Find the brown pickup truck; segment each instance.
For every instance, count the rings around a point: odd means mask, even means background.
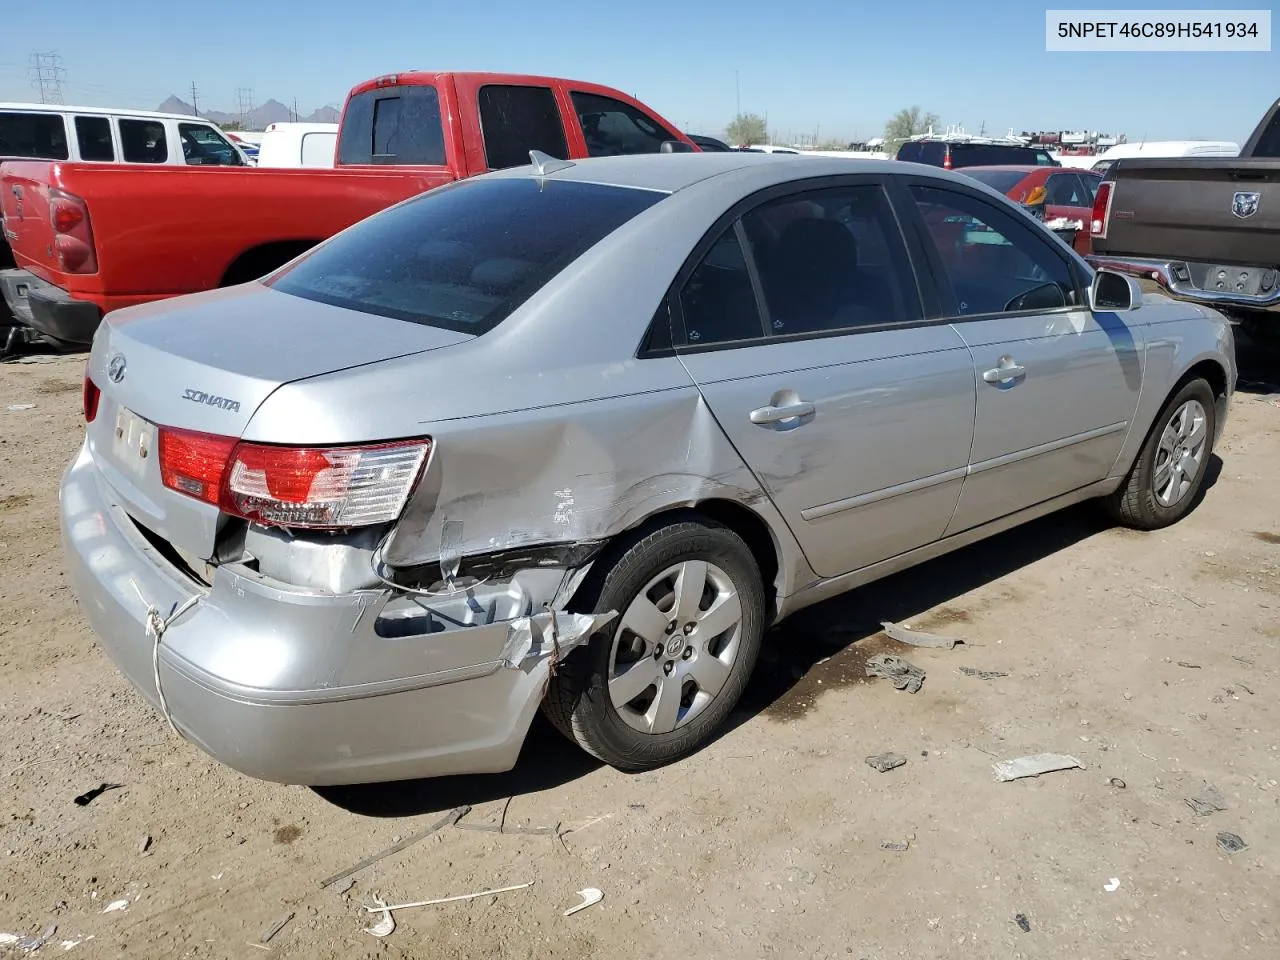
[[[1120,159],[1108,171],[1098,191],[1090,225],[1093,264],[1154,282],[1172,297],[1212,307],[1239,321],[1255,345],[1280,348],[1280,99],[1269,109],[1237,158]]]

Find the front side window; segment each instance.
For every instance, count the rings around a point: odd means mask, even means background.
[[[164,124],[161,121],[123,118],[118,121],[123,159],[128,163],[139,163],[162,164],[168,161],[168,149]]]
[[[813,191],[764,204],[744,217],[743,222],[760,275],[771,332],[777,336],[821,332],[918,320],[921,315],[914,277],[888,198],[879,185],[861,185]]]
[[[241,166],[245,165],[240,154],[232,144],[211,127],[201,124],[180,123],[178,129],[186,163],[190,165],[233,166]]]
[[[559,159],[568,159],[568,149],[561,115],[553,91],[547,86],[487,85],[479,90],[478,103],[488,169],[494,170],[526,165],[530,162],[530,151],[536,150]]]
[[[444,133],[438,93],[434,86],[413,84],[397,87],[381,87],[366,91],[349,99],[344,113],[338,150],[340,163],[345,165],[384,164],[440,166],[446,163]]]
[[[688,345],[695,346],[757,339],[765,335],[744,252],[734,226],[730,226],[693,271],[680,293],[680,305]]]
[[[585,137],[589,156],[593,157],[649,153],[660,153],[662,142],[678,140],[677,136],[664,128],[654,119],[635,107],[610,97],[573,91],[571,98]]]
[[[1014,214],[968,194],[917,184],[910,187],[930,237],[944,268],[955,302],[955,312],[960,316],[1048,310],[1074,305],[1077,301],[1075,285],[1067,262],[1029,226],[1018,221]]]
[[[77,116],[74,120],[80,160],[92,162],[114,162],[115,154],[109,119],[104,116]]]
[[[478,335],[493,328],[592,246],[667,195],[659,192],[579,182],[514,179],[462,181],[436,189],[377,214],[318,247],[267,282],[280,292],[361,312]]]
[[[0,112],[0,158],[12,158],[56,160],[66,160],[69,156],[64,120],[60,114],[19,112]]]

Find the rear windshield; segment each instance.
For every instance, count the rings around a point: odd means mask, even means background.
[[[1011,145],[957,143],[951,145],[952,167],[1007,165],[1037,165],[1044,166],[1057,165],[1047,151]]]
[[[942,166],[945,158],[945,144],[938,141],[915,141],[903,143],[897,155],[899,160]]]
[[[1022,180],[1026,177],[1026,173],[1018,171],[992,170],[978,168],[966,169],[965,174],[983,183],[1002,194],[1007,194]]]
[[[338,151],[340,164],[349,165],[386,164],[409,165],[442,165],[446,162],[444,136],[439,97],[435,87],[428,85],[406,85],[397,87],[374,88],[350,98],[343,113]]]
[[[69,155],[64,121],[62,115],[56,114],[0,111],[0,157],[58,160],[67,160]]]
[[[273,289],[299,297],[367,313],[479,335],[493,328],[584,252],[626,222],[667,195],[659,192],[585,183],[518,178],[459,182],[433,190],[351,227],[267,282]]]

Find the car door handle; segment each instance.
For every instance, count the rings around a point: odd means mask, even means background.
[[[763,425],[775,423],[780,421],[800,418],[814,414],[816,409],[815,405],[811,402],[800,401],[777,406],[769,405],[753,410],[750,414],[750,419],[753,424]]]
[[[1025,375],[1026,371],[1024,367],[1012,362],[1006,363],[1002,361],[1001,365],[983,372],[983,380],[988,383],[1002,383],[1019,378]]]

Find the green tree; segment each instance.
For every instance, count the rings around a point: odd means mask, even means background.
[[[747,145],[765,143],[768,137],[766,123],[763,117],[755,114],[738,114],[727,126],[725,132],[727,138],[731,145]]]
[[[885,125],[884,135],[885,143],[884,150],[889,153],[895,153],[902,142],[912,136],[926,133],[940,122],[936,113],[922,113],[920,107],[913,106],[899,110]]]

